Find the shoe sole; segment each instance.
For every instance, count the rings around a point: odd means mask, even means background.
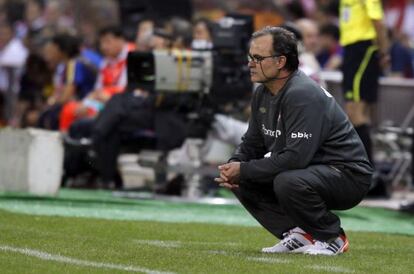
[[[307,251],[311,246],[312,248],[312,245],[306,245],[304,246],[293,250],[287,251],[277,252],[276,250],[275,252],[269,251],[264,251],[262,248],[261,252],[267,254],[272,254],[279,253],[277,254],[286,253],[303,253]]]
[[[306,252],[309,248],[313,246],[314,245],[305,245],[305,246],[298,248],[294,250],[290,251],[290,253],[302,253]]]
[[[317,255],[326,256],[334,256],[347,252],[349,249],[349,242],[346,238],[346,240],[343,246],[335,253],[328,254],[322,253],[305,253],[306,255],[319,256]]]

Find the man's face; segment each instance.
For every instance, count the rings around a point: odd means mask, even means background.
[[[310,24],[306,24],[302,27],[303,43],[306,50],[307,51],[315,54],[318,52],[319,48],[319,31],[317,26],[318,25],[309,23]]]
[[[36,19],[41,16],[42,13],[41,8],[35,1],[28,1],[25,8],[25,19],[31,23]]]
[[[63,61],[64,57],[62,52],[57,45],[52,42],[48,42],[44,47],[43,50],[43,56],[49,67],[49,69],[50,67],[53,71],[59,63]]]
[[[209,31],[205,23],[201,22],[200,22],[196,24],[193,29],[193,39],[196,40],[200,40],[211,41],[211,39]]]
[[[250,70],[251,82],[263,83],[269,80],[268,78],[274,77],[278,74],[280,67],[277,61],[279,57],[269,57],[275,54],[272,48],[272,39],[271,35],[265,35],[252,40],[250,46],[249,55],[255,60],[249,61],[248,65]],[[261,59],[263,59],[259,62],[256,62]]]
[[[142,21],[138,26],[136,36],[136,40],[137,50],[144,51],[148,51],[152,49],[151,46],[152,35],[153,35],[154,24],[152,21],[146,20],[148,21]]]
[[[101,36],[100,39],[100,48],[102,52],[103,55],[108,58],[116,58],[121,52],[123,48],[124,44],[124,40],[121,38],[114,35],[110,33]]]

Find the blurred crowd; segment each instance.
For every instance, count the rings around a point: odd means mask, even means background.
[[[0,16],[0,126],[9,125],[15,127],[37,127],[54,130],[67,131],[73,121],[87,117],[94,117],[113,95],[124,91],[127,84],[126,63],[127,54],[131,51],[149,51],[155,49],[174,48],[178,49],[191,48],[192,38],[192,27],[190,22],[180,18],[154,19],[142,17],[136,29],[136,39],[132,41],[126,40],[122,28],[117,25],[107,25],[95,31],[82,24],[80,29],[75,26],[74,18],[64,13],[59,1],[29,0],[24,2],[23,18],[14,18],[12,10],[15,6],[12,0],[3,4]],[[199,39],[195,38],[208,34],[208,30],[202,28],[203,19],[194,25],[194,44],[209,48],[210,37]]]
[[[127,56],[129,51],[150,51],[156,49],[213,49],[212,19],[216,19],[207,12],[198,12],[191,21],[175,16],[163,18],[141,14],[137,23],[135,37],[127,39],[121,26],[111,22],[119,22],[118,18],[109,18],[116,15],[110,13],[106,14],[108,24],[96,24],[78,16],[59,0],[2,0],[0,5],[0,126],[25,127],[36,127],[67,132],[75,121],[94,118],[104,109],[107,102],[115,95],[123,92],[127,85]],[[273,1],[226,1],[223,12],[249,12],[255,16],[256,29],[269,22],[275,22],[293,31],[301,42],[300,55],[301,69],[318,81],[320,70],[339,70],[342,63],[343,50],[339,43],[338,12],[338,0],[275,0]],[[390,77],[412,78],[414,62],[414,1],[406,0],[384,1],[384,6],[391,45],[391,66],[382,74]],[[277,12],[276,21],[268,20],[264,7],[270,7]],[[208,1],[194,1],[194,5],[205,6]],[[248,9],[239,6],[244,3]]]
[[[66,131],[74,120],[96,115],[113,94],[123,91],[126,85],[126,68],[125,61],[128,51],[135,50],[147,51],[152,49],[169,47],[182,48],[201,47],[212,48],[210,23],[207,18],[191,22],[181,18],[154,18],[141,16],[136,29],[136,39],[128,42],[124,37],[122,28],[118,26],[104,26],[100,30],[90,23],[80,24],[76,22],[73,13],[68,12],[62,1],[54,0],[29,0],[27,1],[3,1],[0,11],[0,125],[8,125],[16,127],[40,127],[49,129]],[[284,24],[292,26],[297,30],[303,46],[301,57],[302,69],[312,75],[321,70],[337,70],[342,64],[342,49],[339,43],[339,30],[337,25],[338,1],[332,0],[303,0],[299,1],[287,0],[272,1],[272,5],[282,14]],[[383,71],[386,76],[413,78],[414,48],[414,1],[402,0],[400,1],[387,1],[384,5],[392,46],[390,51],[392,63],[388,71]],[[19,17],[18,8],[23,9]]]

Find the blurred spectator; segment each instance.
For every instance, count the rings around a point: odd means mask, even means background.
[[[90,48],[86,46],[81,46],[81,55],[96,71],[100,71],[99,70],[103,61],[103,56],[99,53],[93,48]]]
[[[342,63],[343,53],[343,49],[339,43],[339,29],[336,25],[332,24],[329,24],[321,26],[320,31],[320,43],[321,49],[317,57],[322,69],[329,70],[339,70]]]
[[[171,29],[171,33],[173,37],[173,39],[172,48],[177,49],[189,49],[191,48],[192,38],[192,26],[190,22],[182,18],[178,17],[173,17],[169,22],[169,26]]]
[[[87,117],[92,118],[101,110],[109,99],[115,94],[123,92],[127,84],[127,58],[128,52],[135,49],[135,45],[127,42],[123,36],[122,30],[117,26],[110,26],[101,30],[99,34],[100,48],[104,58],[95,86],[94,91],[89,94],[83,101],[73,101],[64,107],[60,123],[60,129],[64,131],[68,130],[71,124],[76,120]],[[78,99],[84,99],[82,97]]]
[[[190,49],[192,41],[192,26],[190,22],[182,18],[178,17],[174,17],[163,24],[159,23],[158,22],[151,39],[151,48],[155,50],[162,49],[160,50],[171,49]]]
[[[46,0],[27,0],[26,3],[25,14],[25,18],[29,31],[39,32],[37,31],[39,31],[45,26],[46,22],[44,17],[45,1]]]
[[[15,102],[18,93],[21,74],[28,54],[27,50],[20,39],[14,38],[14,33],[12,25],[6,21],[4,22],[0,22],[0,95],[2,103],[0,117],[0,119],[9,123],[14,112]]]
[[[67,13],[71,10],[66,9],[68,6],[63,5],[63,3],[56,0],[48,0],[45,9],[45,17],[47,28],[51,28],[57,32],[66,31],[73,29],[74,25],[74,21],[72,17]]]
[[[95,87],[94,95],[98,98],[102,98],[105,103],[111,96],[124,90],[127,84],[126,57],[127,59],[128,52],[135,49],[135,45],[126,41],[121,28],[117,26],[109,26],[102,29],[99,33],[99,41],[101,53],[103,54],[104,58]]]
[[[162,49],[171,48],[172,43],[173,41],[173,37],[171,33],[166,31],[165,29],[159,28],[155,28],[153,34],[151,38],[150,46],[153,50],[157,50]]]
[[[392,30],[388,30],[388,35],[391,42],[390,54],[391,56],[391,65],[390,69],[389,76],[396,77],[413,78],[413,64],[411,59],[411,55],[410,48],[406,47],[393,33]]]
[[[117,159],[121,146],[121,141],[125,136],[139,138],[151,136],[155,141],[155,137],[160,148],[167,150],[180,145],[183,141],[185,132],[183,123],[178,115],[177,110],[183,97],[176,94],[167,95],[165,94],[157,95],[141,89],[135,89],[114,96],[108,101],[107,105],[99,115],[93,125],[92,135],[94,147],[97,155],[97,167],[102,180],[103,186],[111,188],[115,186],[121,187],[121,183],[117,174]],[[191,34],[191,24],[183,19],[179,18],[173,18],[169,23],[165,29],[155,29],[153,36],[153,45],[158,50],[164,50],[169,49],[176,50],[189,48],[191,44],[189,37]],[[174,135],[170,134],[174,129]],[[155,108],[159,109],[155,112]],[[173,109],[176,111],[169,111]]]
[[[335,24],[336,26],[338,22],[339,8],[339,0],[316,0],[317,4],[317,8],[314,10],[312,14],[309,14],[309,18],[310,17],[316,21],[320,25]]]
[[[24,21],[20,24],[17,27],[18,36],[22,38],[26,38],[30,35],[33,40],[37,41],[38,37],[41,33],[46,24],[46,21],[44,17],[45,1],[43,0],[29,0],[25,2]]]
[[[302,40],[303,50],[299,58],[300,62],[303,66],[302,70],[309,70],[308,72],[304,71],[308,75],[319,72],[321,68],[316,58],[316,55],[319,51],[319,32],[317,24],[313,20],[309,19],[301,19],[295,22],[297,27],[301,34]]]
[[[390,1],[386,1],[385,6],[384,4],[384,9],[386,21],[388,27],[397,31],[400,32],[402,28],[405,18],[405,11],[407,7],[407,0],[394,0]]]
[[[394,39],[397,39],[404,47],[409,48],[411,52],[411,58],[413,68],[414,66],[414,4],[414,0],[394,0],[392,1],[384,1],[385,16],[388,28],[393,30]]]
[[[315,55],[319,52],[319,29],[317,23],[310,19],[304,18],[296,21],[295,23],[297,27],[300,31],[302,35],[302,40],[305,51],[311,53]]]
[[[98,70],[100,69],[103,58],[99,52],[98,54],[97,48],[98,44],[97,37],[97,32],[96,27],[93,22],[87,19],[83,19],[79,24],[79,37],[81,37],[81,53],[82,57],[86,59],[90,63]]]
[[[53,92],[52,79],[52,72],[49,68],[46,62],[42,56],[31,52],[28,57],[25,66],[24,72],[22,76],[21,81],[17,111],[15,115],[18,122],[15,126],[24,127],[35,127],[39,118],[39,112],[44,106],[47,95]]]
[[[92,136],[93,146],[97,156],[97,169],[101,179],[102,187],[111,188],[123,185],[117,173],[117,158],[121,148],[121,142],[132,138],[137,146],[142,145],[142,139],[150,139],[152,145],[156,139],[160,149],[167,150],[181,145],[185,137],[184,123],[178,110],[185,94],[180,95],[174,94],[156,94],[140,89],[134,89],[112,96],[95,120],[83,120],[73,124],[69,132],[70,137],[75,138]],[[189,31],[191,34],[191,25],[179,19],[173,19],[166,29],[154,29],[151,45],[156,46],[158,50],[179,50],[175,48],[171,48],[171,44],[184,49],[190,46],[191,42],[187,39]],[[67,161],[67,170],[71,170],[70,161]],[[173,130],[175,135],[170,135]],[[188,106],[187,101],[183,105]],[[158,111],[154,112],[156,107]]]
[[[54,130],[59,129],[59,123],[66,118],[61,115],[62,107],[72,100],[78,100],[84,98],[92,89],[95,82],[95,74],[93,68],[83,59],[79,57],[80,51],[80,41],[77,37],[67,34],[57,34],[44,46],[44,53],[45,59],[50,67],[54,70],[53,86],[54,86],[53,94],[47,99],[47,109],[40,115],[39,124],[40,127]]]
[[[303,40],[303,34],[295,23],[288,22],[280,26],[286,29],[293,33],[298,41],[299,65],[299,69],[301,70],[315,81],[324,87],[324,83],[321,79],[320,74],[320,67],[314,54],[306,51],[304,47]]]
[[[86,18],[81,18],[79,22],[78,23],[78,29],[79,35],[82,39],[82,44],[84,47],[91,48],[96,48],[98,45],[98,30],[96,24],[93,20]]]
[[[151,43],[152,35],[154,31],[154,22],[152,19],[148,18],[144,18],[144,19],[140,21],[137,27],[136,40],[135,39],[136,45],[136,49],[140,51],[147,51],[151,50]]]
[[[194,49],[211,49],[213,48],[212,29],[212,22],[209,20],[205,18],[201,18],[193,22],[193,35],[192,46],[190,46]]]

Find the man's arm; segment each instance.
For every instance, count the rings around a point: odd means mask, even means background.
[[[390,43],[388,38],[386,26],[385,26],[383,21],[384,15],[383,8],[380,0],[369,0],[365,2],[366,8],[369,18],[371,18],[373,24],[377,35],[377,40],[376,42],[378,46],[379,50],[380,64],[383,69],[385,69],[389,66],[390,62],[390,54],[389,56]]]
[[[261,131],[260,127],[257,122],[258,100],[258,93],[264,91],[256,90],[251,105],[251,116],[249,120],[249,125],[247,130],[245,134],[242,138],[241,144],[237,147],[235,152],[228,162],[243,162],[248,161],[252,159],[257,159],[261,158],[265,155],[266,151],[264,144],[264,140]]]
[[[388,40],[387,32],[386,28],[382,20],[372,20],[374,26],[376,30],[377,36],[377,41],[379,54],[379,58],[380,64],[383,69],[387,69],[390,64],[390,52],[389,54],[390,47],[389,38]]]

